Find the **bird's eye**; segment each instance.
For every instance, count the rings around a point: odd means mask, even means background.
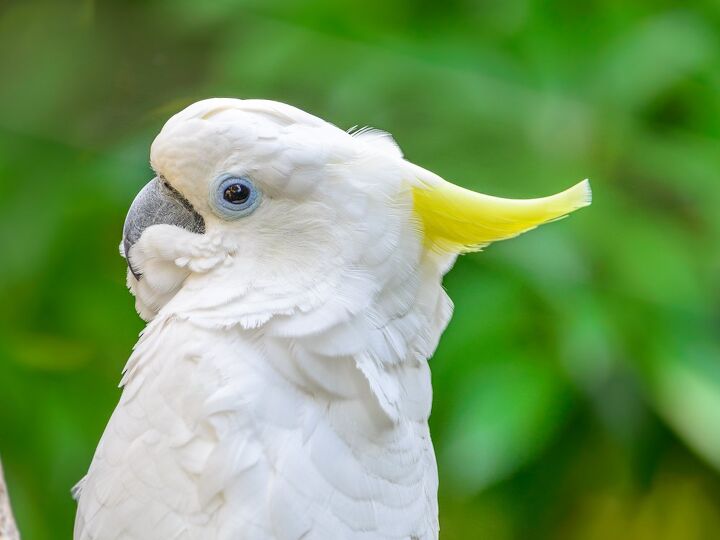
[[[251,197],[251,190],[245,183],[234,183],[225,188],[223,195],[224,200],[235,205],[239,205],[244,203]]]
[[[212,195],[213,208],[218,215],[226,219],[236,219],[250,214],[258,205],[260,201],[260,192],[248,178],[224,175],[215,182]]]

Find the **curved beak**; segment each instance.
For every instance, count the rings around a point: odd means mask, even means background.
[[[139,280],[142,275],[138,269],[134,268],[130,258],[130,249],[140,238],[145,229],[153,225],[160,224],[174,225],[195,233],[203,234],[205,230],[205,223],[203,218],[197,213],[189,202],[177,191],[168,184],[156,176],[147,184],[143,188],[135,198],[127,214],[123,229],[122,252],[133,275]]]

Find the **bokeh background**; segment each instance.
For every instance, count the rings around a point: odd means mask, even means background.
[[[289,102],[346,128],[366,124],[393,132],[410,159],[460,184],[500,196],[538,196],[558,191],[587,176],[593,180],[595,204],[568,219],[460,260],[445,282],[457,311],[432,363],[435,391],[432,425],[440,466],[441,527],[443,539],[720,539],[720,181],[720,7],[716,1],[544,0],[314,0],[299,2],[278,0],[0,1],[0,445],[19,523],[27,540],[70,539],[74,510],[69,489],[83,474],[118,395],[119,374],[142,325],[124,284],[125,266],[117,250],[124,214],[136,192],[150,177],[147,147],[167,117],[189,103],[208,96],[264,97]]]

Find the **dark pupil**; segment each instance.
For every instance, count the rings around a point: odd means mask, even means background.
[[[243,184],[236,183],[229,186],[225,189],[223,196],[225,200],[233,204],[241,204],[247,201],[250,196],[251,192],[249,187]]]

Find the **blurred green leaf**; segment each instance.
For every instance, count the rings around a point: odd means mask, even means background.
[[[707,66],[714,56],[718,45],[716,36],[703,18],[689,11],[678,10],[665,13],[642,21],[609,47],[605,61],[600,66],[595,78],[598,88],[602,88],[602,96],[623,107],[634,108],[644,105],[690,74]]]
[[[529,461],[537,458],[561,423],[567,403],[568,390],[556,373],[541,364],[528,359],[505,358],[493,361],[471,374],[464,385],[456,391],[455,411],[447,427],[446,446],[441,455],[443,470],[450,482],[461,492],[475,492],[505,478]]]

